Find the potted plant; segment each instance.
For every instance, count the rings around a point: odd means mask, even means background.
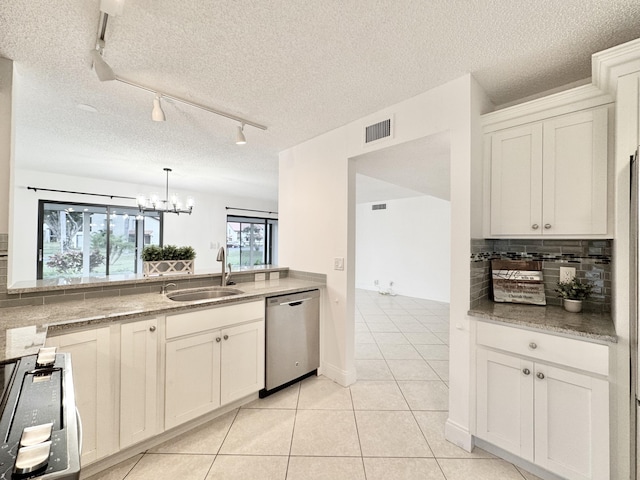
[[[582,283],[575,276],[572,280],[565,282],[559,282],[555,290],[563,300],[563,305],[566,311],[577,313],[582,310],[582,302],[590,296],[593,288],[593,284],[589,282]]]
[[[193,273],[194,269],[195,250],[189,246],[178,247],[174,245],[167,245],[163,247],[155,246],[147,246],[142,250],[143,268],[144,276],[185,273]]]

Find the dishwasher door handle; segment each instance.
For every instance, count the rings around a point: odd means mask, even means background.
[[[297,306],[301,304],[306,301],[311,300],[311,298],[303,298],[305,299],[294,300],[289,302],[285,302],[278,304],[281,306]]]

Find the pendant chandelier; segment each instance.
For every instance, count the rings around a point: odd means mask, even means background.
[[[179,214],[182,213],[191,214],[194,206],[194,199],[190,195],[186,200],[186,205],[184,209],[180,199],[177,194],[173,194],[169,198],[169,173],[173,170],[169,168],[162,169],[166,172],[166,182],[165,197],[164,199],[160,199],[157,193],[153,193],[148,197],[142,194],[137,196],[137,204],[140,212],[171,213]]]

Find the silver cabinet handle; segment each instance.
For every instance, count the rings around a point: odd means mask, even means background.
[[[221,338],[220,337],[216,337],[216,342],[220,342],[221,340]]]
[[[525,376],[527,376],[531,373],[529,369],[528,368],[524,368],[522,371]]]
[[[225,334],[224,337],[223,335],[224,340],[228,340],[229,336]]]
[[[539,372],[536,374],[537,378],[541,380],[545,378],[545,375],[541,372]]]
[[[155,332],[156,330],[156,326],[154,326],[152,325],[149,329],[150,332]]]
[[[532,227],[532,229],[537,230],[539,227],[539,225],[537,224],[533,224]]]
[[[529,342],[529,348],[533,350],[535,350],[537,348],[537,344],[535,342],[531,342],[530,344]]]
[[[547,229],[551,229],[552,225],[547,223],[547,224],[544,225],[544,228]]]

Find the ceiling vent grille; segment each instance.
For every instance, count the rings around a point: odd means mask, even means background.
[[[365,127],[365,144],[384,138],[391,136],[391,119],[387,119],[378,123]]]
[[[372,210],[385,210],[386,208],[386,204],[376,204],[372,205]]]

